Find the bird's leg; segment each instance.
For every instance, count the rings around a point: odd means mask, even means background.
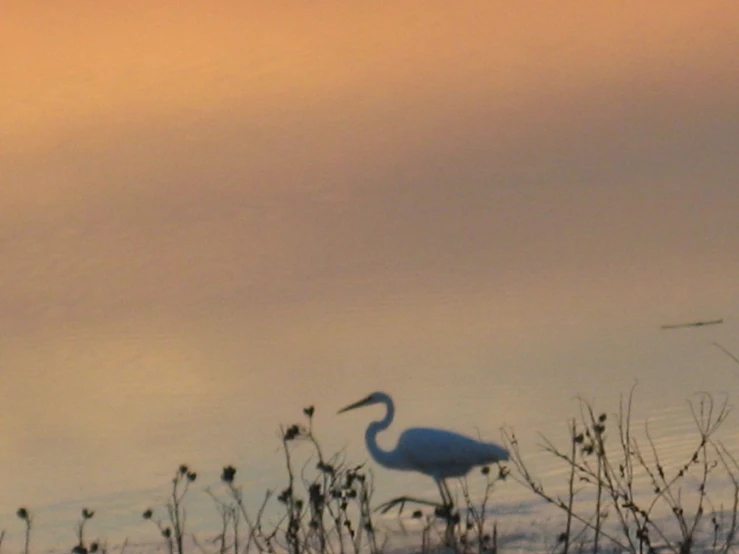
[[[441,479],[436,480],[442,499],[443,506],[436,509],[436,516],[443,518],[446,522],[445,541],[448,546],[454,546],[455,541],[454,532],[454,526],[459,520],[458,514],[453,514],[453,509],[454,505],[451,493],[445,480]]]
[[[450,507],[450,508],[454,506],[454,502],[450,491],[447,483],[445,480],[441,480],[441,483],[446,494],[447,503]]]
[[[454,504],[453,500],[446,481],[442,479],[438,479],[436,482],[441,496],[442,502],[442,507],[450,514]]]

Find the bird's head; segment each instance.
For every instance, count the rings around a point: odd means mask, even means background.
[[[349,405],[338,411],[337,413],[341,413],[359,408],[376,404],[388,404],[390,401],[390,397],[386,393],[380,392],[374,392],[366,397],[359,401]]]

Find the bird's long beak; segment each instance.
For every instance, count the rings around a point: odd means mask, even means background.
[[[349,405],[343,408],[336,413],[339,414],[367,405],[370,399],[368,398],[364,398],[364,399]]]

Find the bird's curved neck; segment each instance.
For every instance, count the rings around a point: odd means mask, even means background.
[[[378,464],[390,468],[400,468],[400,464],[395,456],[393,451],[387,451],[381,448],[377,442],[377,437],[378,433],[388,428],[392,422],[394,417],[394,404],[389,398],[386,404],[386,415],[380,420],[370,423],[366,430],[365,435],[366,446],[372,457]]]

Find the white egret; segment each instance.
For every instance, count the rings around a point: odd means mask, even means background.
[[[449,510],[453,504],[445,479],[452,477],[463,477],[474,467],[509,460],[509,452],[497,444],[484,442],[447,430],[431,428],[408,428],[400,436],[394,450],[384,450],[377,444],[377,434],[389,427],[393,420],[395,411],[393,400],[387,393],[375,392],[365,398],[342,409],[338,413],[376,404],[385,404],[386,412],[384,418],[370,423],[365,432],[366,447],[374,460],[382,466],[391,469],[420,472],[433,478],[438,486],[444,507]],[[386,503],[384,511],[399,503],[403,504],[407,501],[430,503],[406,497],[402,497]]]

